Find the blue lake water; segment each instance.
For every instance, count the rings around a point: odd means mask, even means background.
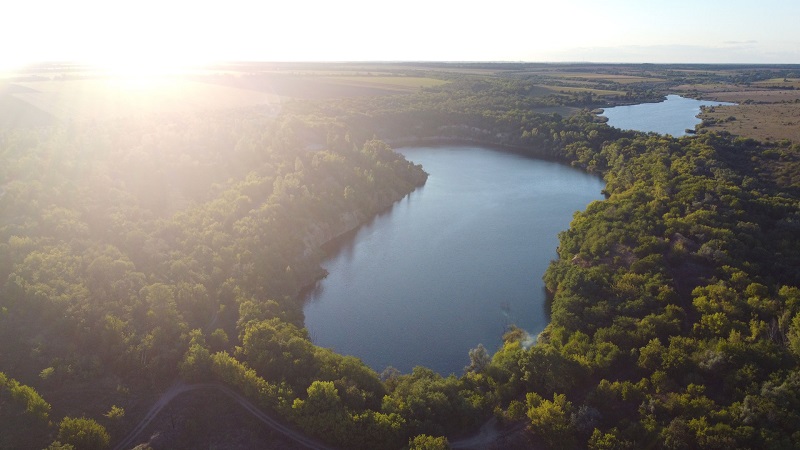
[[[305,311],[305,323],[315,344],[358,357],[378,372],[391,365],[406,373],[419,364],[443,374],[461,374],[469,362],[468,351],[481,343],[492,353],[500,346],[502,334],[512,323],[536,336],[548,323],[542,277],[549,262],[555,258],[559,232],[567,229],[575,211],[584,209],[592,200],[600,200],[604,183],[598,178],[560,164],[477,147],[445,146],[399,149],[409,160],[421,164],[430,175],[426,184],[358,230],[353,237],[340,245],[322,266],[330,273],[308,296]]]
[[[702,106],[735,105],[734,103],[698,100],[681,97],[677,95],[668,95],[665,101],[658,103],[646,103],[634,105],[620,106],[605,109],[602,115],[608,118],[608,125],[621,129],[668,134],[677,137],[685,135],[685,129],[692,129],[702,121],[697,116],[700,112]]]

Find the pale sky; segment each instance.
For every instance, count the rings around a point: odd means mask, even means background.
[[[441,0],[410,0],[390,2],[351,0],[216,1],[192,0],[6,0],[0,10],[0,69],[35,61],[76,61],[113,65],[175,65],[223,61],[475,61],[710,63],[800,63],[800,0],[658,0],[495,0],[480,2]]]

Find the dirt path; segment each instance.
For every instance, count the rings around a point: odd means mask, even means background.
[[[114,448],[114,450],[124,450],[133,447],[136,439],[170,402],[183,393],[203,389],[213,389],[225,394],[266,425],[281,434],[307,448],[317,450],[331,450],[331,448],[287,426],[265,413],[259,408],[242,395],[226,386],[214,383],[187,384],[179,380],[163,393],[133,430],[118,444]],[[496,419],[492,418],[482,425],[478,432],[472,436],[450,442],[451,449],[483,449],[488,448],[498,440],[504,434],[500,429]]]
[[[524,429],[524,422],[520,422],[510,427],[502,428],[495,417],[493,417],[483,424],[476,434],[460,439],[451,441],[449,446],[453,449],[471,450],[482,450],[492,448],[503,448],[505,440]]]
[[[120,443],[115,446],[113,450],[124,450],[132,447],[135,440],[157,416],[161,410],[179,395],[191,391],[202,389],[212,389],[222,392],[230,397],[245,409],[266,425],[290,439],[309,449],[322,450],[331,450],[327,446],[286,426],[265,413],[243,396],[224,385],[211,383],[197,384],[187,384],[179,380],[163,393],[138,424]]]
[[[485,423],[484,423],[476,434],[470,437],[450,442],[450,447],[453,449],[480,449],[487,448],[499,438],[500,432],[497,425],[497,420],[492,418]]]

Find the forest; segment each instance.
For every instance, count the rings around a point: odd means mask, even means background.
[[[253,107],[175,115],[70,122],[0,130],[0,448],[108,448],[123,441],[159,394],[176,382],[217,384],[234,390],[273,417],[332,448],[448,448],[492,419],[504,430],[495,444],[500,448],[796,448],[800,439],[800,145],[790,141],[766,142],[700,128],[696,135],[680,138],[612,129],[588,110],[607,102],[581,92],[541,95],[534,78],[461,75],[449,78],[447,83],[399,94],[290,101],[277,113]],[[388,370],[378,374],[358,359],[315,346],[303,324],[301,291],[323,276],[321,245],[358,226],[426,182],[426,172],[393,151],[391,146],[433,142],[476,143],[571,165],[605,177],[605,199],[576,214],[569,229],[560,234],[559,256],[543,276],[551,296],[551,323],[530,347],[521,331],[510,326],[498,351],[476,347],[463,374],[441,375],[421,366],[406,374]],[[189,448],[204,444],[202,434],[173,433],[169,439],[151,442],[139,435],[136,448]],[[576,106],[571,116],[536,111],[551,106]],[[628,100],[657,98],[650,87],[627,95]]]

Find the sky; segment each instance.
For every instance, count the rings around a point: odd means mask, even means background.
[[[74,61],[121,67],[166,67],[222,61],[490,61],[680,63],[800,63],[800,28],[794,24],[800,16],[800,0],[602,0],[493,0],[489,1],[411,0],[392,2],[353,0],[258,0],[137,0],[5,0],[0,8],[0,69],[41,61]]]

